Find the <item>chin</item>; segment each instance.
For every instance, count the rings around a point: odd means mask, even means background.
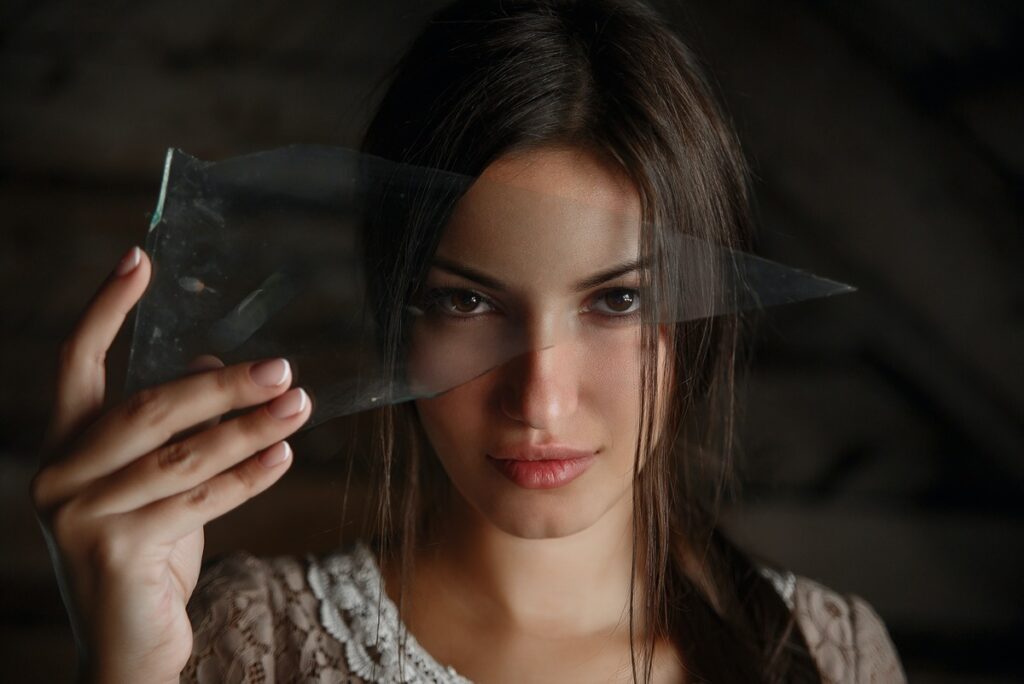
[[[514,492],[509,495],[490,497],[478,510],[490,523],[508,535],[524,539],[550,539],[567,537],[583,531],[594,525],[609,506],[599,507],[592,502],[581,502],[578,497],[554,497],[548,492]]]

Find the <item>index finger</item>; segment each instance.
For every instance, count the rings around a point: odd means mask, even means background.
[[[130,310],[137,302],[148,285],[151,272],[151,262],[143,250],[136,246],[129,250],[93,296],[71,334],[62,345],[59,356],[55,397],[50,423],[44,437],[43,450],[50,454],[92,420],[102,408],[106,389],[106,355]]]
[[[75,445],[75,451],[53,467],[59,468],[61,485],[50,492],[51,498],[60,499],[81,488],[91,481],[108,475],[169,441],[172,436],[211,418],[242,408],[264,403],[284,393],[291,384],[292,376],[290,365],[284,358],[260,361],[252,361],[181,378],[142,390],[103,415],[85,430]]]

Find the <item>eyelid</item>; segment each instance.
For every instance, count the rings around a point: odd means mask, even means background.
[[[461,314],[444,310],[443,314],[451,318],[464,319],[471,319],[499,309],[492,298],[472,288],[457,286],[438,285],[425,287],[426,295],[430,295],[431,304],[435,305],[445,298],[450,296],[455,293],[468,293],[480,298],[490,309],[489,311],[467,314]]]
[[[600,301],[609,294],[620,291],[627,291],[632,293],[639,299],[641,294],[639,287],[631,287],[627,285],[618,285],[604,288],[596,293],[590,298],[591,304],[588,304],[586,310],[593,311],[593,302]],[[613,313],[597,312],[608,318],[624,318],[635,315],[639,313],[639,306],[637,310],[625,313]]]
[[[435,293],[434,301],[455,293],[468,293],[480,298],[491,310],[472,314],[463,314],[444,312],[449,316],[455,318],[473,318],[484,314],[502,310],[494,298],[473,287],[456,284],[447,284],[443,282],[425,286],[425,292],[430,293]],[[621,283],[603,287],[587,297],[587,303],[580,310],[589,312],[593,310],[593,303],[614,292],[621,291],[629,291],[640,297],[640,286],[627,283]],[[621,318],[630,316],[638,312],[622,313],[606,313],[598,311],[598,313],[609,318]]]

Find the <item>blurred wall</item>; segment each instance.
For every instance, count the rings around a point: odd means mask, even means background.
[[[729,527],[754,550],[837,589],[863,595],[886,620],[913,682],[1003,682],[1023,678],[1013,653],[1024,640],[1024,504],[1024,277],[1024,202],[1024,6],[1016,2],[896,0],[748,1],[661,2],[708,63],[755,166],[763,255],[859,287],[857,294],[767,311],[756,346],[742,436],[748,480],[742,504],[729,511]],[[73,672],[73,649],[49,563],[28,502],[27,488],[50,401],[56,348],[97,285],[128,247],[143,240],[169,145],[212,160],[296,142],[355,145],[377,95],[374,88],[438,2],[238,2],[22,2],[0,7],[0,179],[3,349],[0,400],[0,513],[7,525],[0,546],[0,654],[23,681],[54,681]],[[271,491],[209,527],[209,551],[241,547],[264,554],[330,548],[349,532],[339,513],[353,422],[339,421],[301,436],[294,470]],[[120,339],[110,358],[112,378],[123,377],[126,339]]]

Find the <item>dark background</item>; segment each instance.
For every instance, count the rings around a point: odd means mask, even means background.
[[[1019,655],[1024,639],[1024,361],[1024,284],[1020,266],[1024,251],[1024,2],[932,0],[702,1],[661,3],[709,63],[757,173],[763,255],[860,287],[853,295],[772,310],[761,328],[742,433],[748,477],[743,503],[729,513],[730,526],[750,547],[836,589],[864,596],[885,619],[913,682],[1002,682],[1023,680]],[[0,4],[0,171],[2,370],[0,397],[0,662],[18,681],[59,681],[73,672],[73,648],[45,549],[29,506],[27,490],[50,400],[56,349],[94,289],[128,247],[143,240],[168,145],[211,160],[297,142],[355,145],[378,93],[373,89],[437,3],[364,1],[22,2]],[[209,527],[209,549],[244,548],[260,554],[331,548],[343,533],[339,511],[349,422],[336,422],[296,440],[297,463],[275,489]],[[119,387],[126,346],[122,338],[110,360]]]

